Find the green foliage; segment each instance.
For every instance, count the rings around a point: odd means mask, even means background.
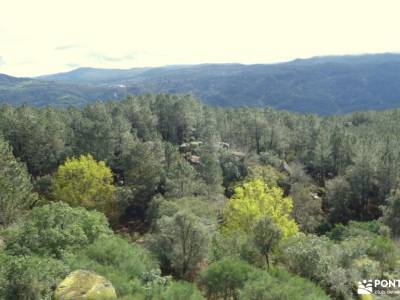
[[[74,206],[82,206],[88,209],[95,209],[104,213],[111,218],[115,217],[117,213],[115,201],[115,188],[113,185],[113,178],[111,170],[106,166],[104,162],[96,162],[91,155],[82,155],[77,159],[75,158],[69,159],[60,167],[54,177],[54,182],[52,188],[52,195],[55,200],[64,202]]]
[[[320,197],[313,191],[312,187],[299,183],[294,183],[291,187],[290,192],[290,196],[293,200],[293,208],[292,215],[296,222],[299,226],[302,232],[314,232],[322,220],[322,202]]]
[[[225,212],[225,216],[226,220],[224,226],[225,230],[230,231],[239,230],[243,230],[251,233],[258,219],[267,216],[271,218],[273,222],[277,225],[282,232],[284,239],[296,233],[298,229],[297,225],[289,216],[291,212],[293,204],[291,199],[283,196],[282,190],[278,187],[269,187],[260,179],[256,179],[236,188],[234,196],[229,201],[228,206]]]
[[[399,236],[400,234],[400,190],[398,189],[397,189],[388,197],[386,206],[382,206],[383,214],[382,219],[385,224],[390,227],[391,230],[394,236]]]
[[[0,293],[4,293],[11,277],[9,262],[21,260],[49,260],[49,266],[61,264],[68,269],[84,268],[95,271],[110,279],[123,299],[173,299],[202,297],[194,286],[174,281],[171,276],[196,282],[202,269],[209,264],[203,275],[220,264],[209,276],[226,279],[211,280],[202,287],[214,297],[304,298],[302,291],[309,290],[311,299],[319,293],[310,282],[274,270],[278,265],[319,285],[334,299],[347,299],[355,292],[356,282],[362,278],[397,278],[400,259],[396,242],[390,238],[390,230],[396,239],[398,232],[398,188],[400,169],[400,110],[362,113],[325,118],[312,115],[303,115],[270,109],[206,107],[191,96],[161,95],[131,96],[120,102],[95,103],[82,108],[56,109],[36,109],[26,105],[16,108],[0,106],[0,131],[6,142],[0,142],[0,253]],[[40,293],[48,293],[57,275],[49,275],[50,280],[40,278],[40,288],[29,284],[27,279],[35,276],[28,262],[24,262],[28,275],[23,275],[12,284],[21,284],[21,290],[40,298]],[[244,268],[222,263],[228,259],[265,270],[265,259],[271,260],[271,272],[252,272],[243,277],[227,274]],[[128,235],[137,245],[112,235],[105,217],[94,210],[106,213],[113,222],[113,228]],[[30,174],[40,199],[31,191]],[[40,207],[47,200],[63,200]],[[142,242],[151,249],[151,255],[141,247]],[[72,208],[62,202],[91,209]],[[317,231],[322,236],[306,235]],[[65,157],[79,157],[65,161]]]
[[[37,110],[27,105],[23,105],[15,109],[5,107],[0,109],[0,114],[4,121],[0,123],[0,132],[3,130],[5,136],[13,148],[14,154],[26,164],[31,175],[36,176],[42,176],[54,171],[57,167],[61,160],[65,158],[66,154],[70,151],[70,147],[66,144],[68,141],[68,133],[65,115],[61,111],[48,107],[41,110]]]
[[[254,231],[254,240],[256,246],[259,250],[262,255],[265,256],[268,268],[270,267],[269,254],[278,243],[282,235],[281,231],[272,221],[269,217],[264,217],[259,220],[255,226]]]
[[[162,292],[158,299],[163,300],[203,300],[205,299],[195,285],[185,282],[173,282],[169,287]]]
[[[168,163],[166,172],[164,188],[166,197],[176,198],[180,198],[194,195],[198,195],[202,193],[201,189],[205,188],[204,184],[197,173],[194,167],[189,164],[186,160],[179,156],[176,160]],[[176,152],[177,156],[179,154]]]
[[[65,259],[66,263],[73,269],[84,269],[91,270],[111,281],[117,292],[120,297],[128,295],[138,295],[145,294],[145,288],[142,282],[143,276],[153,270],[157,270],[158,264],[144,248],[135,244],[131,244],[124,239],[116,236],[106,236],[98,239],[81,251],[68,255]],[[148,279],[143,282],[148,282]]]
[[[286,299],[295,300],[326,300],[330,299],[323,290],[311,282],[280,269],[274,269],[269,272],[258,272],[253,275],[251,279],[247,281],[240,293],[239,300],[288,300]]]
[[[230,258],[226,258],[222,260],[214,263],[201,273],[201,279],[206,291],[208,299],[221,298],[225,300],[232,299],[238,299],[238,295],[239,289],[241,289],[249,278],[254,270],[250,265],[240,260]]]
[[[11,149],[6,142],[5,143],[0,135],[0,227],[8,225],[16,220],[35,204],[37,197],[32,191],[32,186],[29,175],[24,164],[16,160],[13,155]]]
[[[398,268],[399,252],[393,241],[389,238],[387,228],[375,220],[374,222],[350,222],[348,226],[338,225],[327,235],[334,240],[329,240],[326,236],[320,237],[309,235],[300,235],[287,241],[283,247],[283,255],[282,260],[289,269],[291,271],[301,276],[308,278],[317,283],[327,291],[332,297],[346,298],[351,292],[360,278],[379,278],[383,276],[396,276],[395,270]]]
[[[222,151],[219,159],[221,166],[224,187],[228,187],[230,183],[238,182],[244,179],[248,174],[248,168],[240,157],[234,155],[229,151]]]
[[[199,172],[201,177],[205,183],[206,187],[207,195],[209,196],[222,190],[222,185],[223,181],[221,168],[220,163],[214,149],[210,147],[204,151],[202,151],[200,159]]]
[[[277,186],[278,182],[282,181],[285,177],[285,175],[277,170],[277,169],[270,165],[265,165],[255,164],[257,165],[250,166],[248,170],[249,174],[248,175],[249,178],[254,179],[261,179],[269,186]]]
[[[217,205],[214,203],[202,197],[185,197],[174,199],[166,199],[158,197],[155,197],[152,202],[152,217],[156,223],[158,219],[164,216],[173,217],[177,213],[183,210],[188,211],[197,217],[201,223],[207,227],[209,231],[215,231],[217,224]]]
[[[288,258],[287,264],[292,271],[300,275],[314,280],[318,280],[324,276],[329,266],[335,264],[329,250],[334,245],[327,238],[310,235],[299,235],[293,239],[285,249],[285,258]]]
[[[254,236],[253,234],[244,233],[243,231],[235,231],[228,234],[224,234],[218,233],[213,236],[211,245],[210,250],[210,261],[213,262],[218,261],[226,257],[230,257],[248,262],[248,263],[256,266],[265,267],[265,255],[261,253],[259,248],[255,245]]]
[[[161,143],[150,141],[148,142],[138,142],[129,147],[125,154],[122,155],[121,172],[124,185],[129,187],[135,191],[127,204],[126,217],[143,222],[146,218],[146,212],[151,198],[156,192],[160,184],[163,157]]]
[[[337,250],[336,245],[325,237],[319,237],[311,235],[300,235],[295,237],[285,246],[283,251],[284,253],[283,259],[290,271],[294,272],[294,273],[318,283],[334,297],[342,298],[349,294],[351,290],[352,283],[346,276],[345,270],[339,265],[339,258],[337,254]]]
[[[180,211],[171,216],[165,216],[157,221],[157,228],[150,241],[150,246],[159,258],[163,269],[166,270],[172,269],[175,274],[180,278],[187,278],[195,269],[197,264],[206,258],[209,241],[209,237],[206,228],[198,217],[187,211]]]
[[[103,214],[81,208],[73,208],[62,202],[58,202],[34,208],[24,222],[20,227],[11,227],[5,231],[6,249],[9,253],[16,255],[39,255],[60,258],[66,253],[80,248],[91,243],[100,236],[107,235],[111,233],[106,219]]]
[[[374,221],[364,222],[351,221],[346,225],[338,224],[329,232],[326,235],[330,238],[337,241],[341,241],[348,238],[360,236],[366,237],[374,235],[380,235],[378,234],[388,235],[389,229],[379,221],[375,220]]]
[[[69,269],[66,265],[59,261],[54,259],[35,256],[8,256],[0,254],[0,298],[6,300],[51,300],[53,292],[52,287],[56,285],[69,271]]]
[[[189,141],[191,137],[196,129],[196,126],[201,115],[202,107],[199,101],[189,95],[185,95],[180,97],[175,95],[157,95],[154,104],[154,111],[158,121],[157,128],[164,140],[178,144]]]
[[[150,142],[143,143],[138,141],[132,148],[123,158],[123,171],[125,183],[134,187],[138,191],[146,195],[151,194],[155,191],[160,180],[161,161],[164,159],[161,151],[161,147],[158,143]]]
[[[347,223],[353,214],[354,213],[351,207],[352,198],[351,197],[351,188],[349,184],[345,178],[339,176],[331,180],[326,183],[326,195],[325,199],[326,205],[329,210],[328,218],[331,223]]]
[[[75,147],[75,152],[82,155],[89,153],[97,160],[105,160],[111,156],[113,148],[113,143],[112,118],[105,104],[103,103],[97,102],[92,105],[84,107],[81,111],[76,112],[73,117],[71,126],[74,128],[74,133],[77,137]],[[80,157],[80,162],[83,163],[85,158],[88,160],[88,157]]]
[[[373,238],[371,242],[370,241],[370,246],[366,253],[380,263],[381,271],[393,271],[398,265],[398,260],[400,257],[398,248],[394,241],[393,241],[387,237],[379,236]]]

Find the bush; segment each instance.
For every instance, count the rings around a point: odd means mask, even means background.
[[[352,282],[347,278],[345,270],[340,265],[340,251],[334,243],[325,237],[319,237],[312,235],[299,235],[284,246],[283,255],[283,262],[288,266],[289,270],[303,277],[305,277],[319,284],[334,297],[340,298],[351,293]]]
[[[328,300],[329,298],[322,289],[311,282],[307,280],[279,269],[274,269],[268,272],[258,272],[253,275],[251,279],[247,281],[244,287],[240,292],[239,296],[239,300],[305,300],[303,299],[312,300]]]
[[[52,299],[53,287],[69,272],[69,268],[60,261],[50,258],[45,258],[34,256],[8,256],[0,254],[0,299],[9,300],[48,300]]]
[[[201,280],[204,285],[208,297],[228,299],[232,298],[237,299],[239,289],[242,288],[254,270],[252,266],[243,261],[231,258],[226,258],[222,260],[214,263],[201,273]]]
[[[160,298],[157,298],[157,300],[201,300],[205,299],[195,285],[185,282],[173,282],[165,291],[161,293]]]
[[[254,241],[254,236],[251,234],[246,234],[240,231],[236,231],[228,234],[217,234],[213,236],[212,243],[210,251],[211,253],[210,257],[210,261],[217,261],[222,259],[225,257],[230,257],[239,259],[245,261],[250,264],[262,267],[265,265],[265,259],[264,257],[257,248]]]
[[[70,255],[65,259],[67,264],[73,269],[87,269],[105,277],[111,282],[117,291],[117,295],[121,297],[129,295],[144,294],[145,290],[142,280],[142,275],[154,269],[158,269],[158,264],[143,247],[130,243],[124,239],[116,236],[107,236],[99,239],[85,249],[75,255]]]
[[[337,224],[331,231],[326,234],[330,239],[337,241],[341,241],[347,238],[351,237],[364,236],[364,237],[378,235],[382,233],[386,234],[390,231],[389,228],[382,224],[381,222],[374,220],[375,221],[364,222],[350,221],[346,226],[341,224]]]
[[[111,233],[106,219],[104,215],[100,213],[87,210],[83,208],[72,208],[64,203],[60,202],[46,205],[34,208],[21,227],[15,227],[5,230],[4,235],[6,242],[6,249],[9,253],[17,255],[35,255],[48,256],[56,258],[60,258],[67,252],[73,251],[91,243],[96,239],[102,235],[106,235]]]

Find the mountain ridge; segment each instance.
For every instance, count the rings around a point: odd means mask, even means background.
[[[400,54],[394,53],[333,56],[322,56],[270,64],[241,64],[235,63],[217,64],[178,65],[159,67],[120,69],[109,69],[85,67],[66,72],[47,75],[34,78],[11,80],[5,84],[0,78],[0,101],[16,104],[27,102],[37,105],[79,105],[96,100],[105,100],[111,98],[121,99],[128,94],[155,93],[191,93],[208,104],[224,106],[270,106],[274,108],[306,113],[329,114],[336,114],[368,110],[380,110],[389,108],[400,107]]]

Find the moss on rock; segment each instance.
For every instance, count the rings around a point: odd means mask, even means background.
[[[114,288],[111,283],[105,278],[92,272],[83,270],[76,270],[67,276],[58,286],[55,292],[54,297],[55,300],[102,300],[117,299],[116,293]]]

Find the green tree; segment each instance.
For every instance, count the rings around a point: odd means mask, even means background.
[[[257,247],[266,260],[268,269],[270,268],[269,254],[278,243],[280,239],[282,234],[280,229],[272,222],[271,218],[266,216],[260,219],[256,224],[254,230],[254,238],[256,247]]]
[[[325,205],[328,209],[328,217],[329,221],[333,224],[338,223],[347,223],[352,217],[354,213],[352,209],[351,204],[352,198],[350,185],[346,179],[340,176],[326,182],[326,195],[324,201]]]
[[[32,185],[30,181],[30,177],[27,172],[25,165],[15,159],[9,146],[0,135],[0,227],[9,225],[11,223],[16,220],[37,202],[37,195],[32,190]]]
[[[224,214],[225,220],[224,229],[228,231],[241,230],[251,233],[254,229],[257,220],[266,216],[270,217],[282,232],[283,239],[294,234],[299,230],[294,220],[289,217],[293,206],[291,198],[283,197],[283,191],[278,187],[269,187],[260,179],[255,179],[240,186],[235,189],[235,193],[229,201]]]
[[[91,155],[82,155],[78,158],[67,159],[65,163],[60,167],[54,177],[54,181],[52,187],[52,195],[55,200],[64,202],[74,206],[82,206],[88,209],[95,209],[105,214],[112,219],[117,215],[115,200],[115,188],[113,184],[113,176],[111,170],[106,166],[104,162],[96,162]]]
[[[114,138],[112,128],[112,120],[111,115],[105,103],[98,102],[93,104],[85,106],[82,110],[75,114],[71,124],[74,133],[75,149],[75,153],[80,154],[90,153],[97,160],[105,160],[112,157],[114,141]]]
[[[400,235],[400,190],[396,188],[396,190],[392,192],[390,196],[388,197],[386,206],[383,206],[382,209],[383,214],[382,219],[385,224],[391,228],[392,234],[396,237]]]
[[[341,127],[336,124],[331,135],[330,140],[330,149],[331,147],[330,155],[332,162],[333,172],[337,175],[343,175],[347,166],[351,164],[351,153],[352,155],[351,141],[349,135],[345,129],[345,128]]]
[[[222,171],[223,180],[223,184],[225,188],[229,187],[231,183],[234,183],[244,179],[248,174],[248,170],[242,158],[232,154],[231,152],[226,150],[227,151],[221,151],[220,159],[220,163]]]
[[[173,197],[180,198],[197,194],[201,194],[201,188],[204,187],[204,184],[199,177],[195,169],[184,159],[179,157],[179,158],[173,165],[168,168],[165,179],[165,183],[164,188],[166,197]]]
[[[146,218],[146,212],[151,198],[158,190],[160,183],[162,171],[162,163],[164,159],[162,151],[161,145],[158,141],[154,142],[145,142],[137,141],[123,156],[122,168],[123,172],[123,181],[126,187],[127,185],[134,190],[134,196],[129,204],[125,213],[128,220],[135,220],[144,221]]]
[[[170,142],[179,144],[184,142],[188,142],[195,133],[196,131],[196,126],[199,122],[200,117],[202,114],[202,107],[200,102],[189,95],[180,96],[172,95],[157,95],[154,103],[155,111],[158,121],[158,129],[163,139]]]
[[[290,190],[290,195],[293,200],[294,205],[292,215],[303,232],[315,232],[315,230],[322,220],[322,202],[320,197],[312,190],[313,186],[303,184],[299,183],[293,183]]]
[[[221,192],[223,180],[222,175],[222,171],[219,160],[215,151],[212,146],[208,146],[207,149],[203,150],[201,154],[200,160],[199,171],[201,177],[206,185],[206,191],[209,196],[213,194]]]
[[[378,197],[378,190],[376,178],[377,159],[376,148],[371,142],[366,143],[358,147],[354,159],[353,157],[354,164],[347,169],[345,176],[350,185],[352,195],[351,198],[351,206],[355,214],[352,218],[359,220],[365,221],[379,216],[380,215]]]
[[[148,141],[155,140],[159,134],[157,131],[157,124],[158,120],[156,114],[152,110],[152,104],[154,101],[154,95],[140,95],[136,97],[130,95],[122,102],[122,108],[117,101],[117,107],[121,107],[124,113],[125,118],[130,122],[131,126],[136,132],[138,138],[144,141]]]
[[[7,111],[7,115],[4,133],[4,135],[10,143],[13,148],[14,155],[22,161],[26,163],[29,171],[33,176],[41,176],[53,171],[69,150],[66,144],[68,141],[68,131],[66,127],[66,122],[63,113],[53,108],[37,109],[24,105],[15,109]]]
[[[114,147],[113,148],[113,154],[110,160],[108,160],[109,164],[116,176],[119,184],[123,179],[123,163],[124,157],[130,150],[133,146],[136,141],[136,138],[132,129],[132,126],[128,120],[124,116],[122,111],[123,107],[118,106],[113,109],[112,114],[112,126]]]
[[[192,214],[185,211],[179,211],[171,217],[166,216],[161,218],[157,223],[157,230],[153,236],[151,243],[151,247],[160,259],[162,265],[165,270],[171,269],[179,278],[187,278],[199,262],[206,258],[209,241],[209,236],[204,226],[197,217]]]

